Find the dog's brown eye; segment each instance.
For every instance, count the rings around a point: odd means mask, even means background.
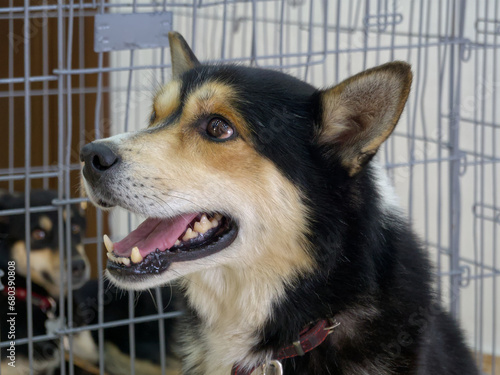
[[[222,140],[229,139],[234,133],[234,129],[227,122],[220,118],[215,118],[210,120],[207,126],[207,132],[211,137],[216,138]]]
[[[40,229],[37,229],[32,232],[32,236],[34,240],[41,240],[45,239],[46,235],[46,232],[44,230]]]
[[[72,233],[75,234],[79,234],[81,231],[81,227],[78,225],[74,224],[73,226],[72,224]]]

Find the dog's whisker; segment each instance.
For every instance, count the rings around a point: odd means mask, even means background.
[[[147,289],[147,291],[150,296],[156,310],[158,310],[158,304],[153,294],[151,289]]]

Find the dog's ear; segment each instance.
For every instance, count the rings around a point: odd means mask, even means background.
[[[199,65],[199,61],[194,54],[181,34],[174,32],[169,32],[168,35],[171,54],[172,70],[173,77],[176,78],[180,77],[183,73],[193,68],[197,65]]]
[[[326,151],[328,157],[336,157],[347,170],[350,176],[357,174],[371,159],[376,153],[380,146],[392,132],[402,112],[409,93],[412,79],[412,72],[409,64],[402,62],[392,62],[365,71],[354,76],[329,89],[319,92],[320,122],[317,135],[317,141],[321,148]]]

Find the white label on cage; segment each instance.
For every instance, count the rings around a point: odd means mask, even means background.
[[[105,52],[121,50],[127,50],[163,47],[168,46],[168,32],[172,30],[172,12],[163,12],[159,13],[144,13],[122,14],[100,14],[95,16],[95,34],[94,48],[95,52]]]

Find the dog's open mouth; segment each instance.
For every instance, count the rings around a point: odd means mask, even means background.
[[[220,214],[192,213],[166,219],[148,218],[120,242],[113,243],[105,234],[104,239],[109,261],[107,267],[111,273],[124,276],[128,275],[157,274],[162,273],[174,262],[193,260],[199,259],[213,254],[229,246],[235,240],[238,230],[237,226],[233,220]]]

